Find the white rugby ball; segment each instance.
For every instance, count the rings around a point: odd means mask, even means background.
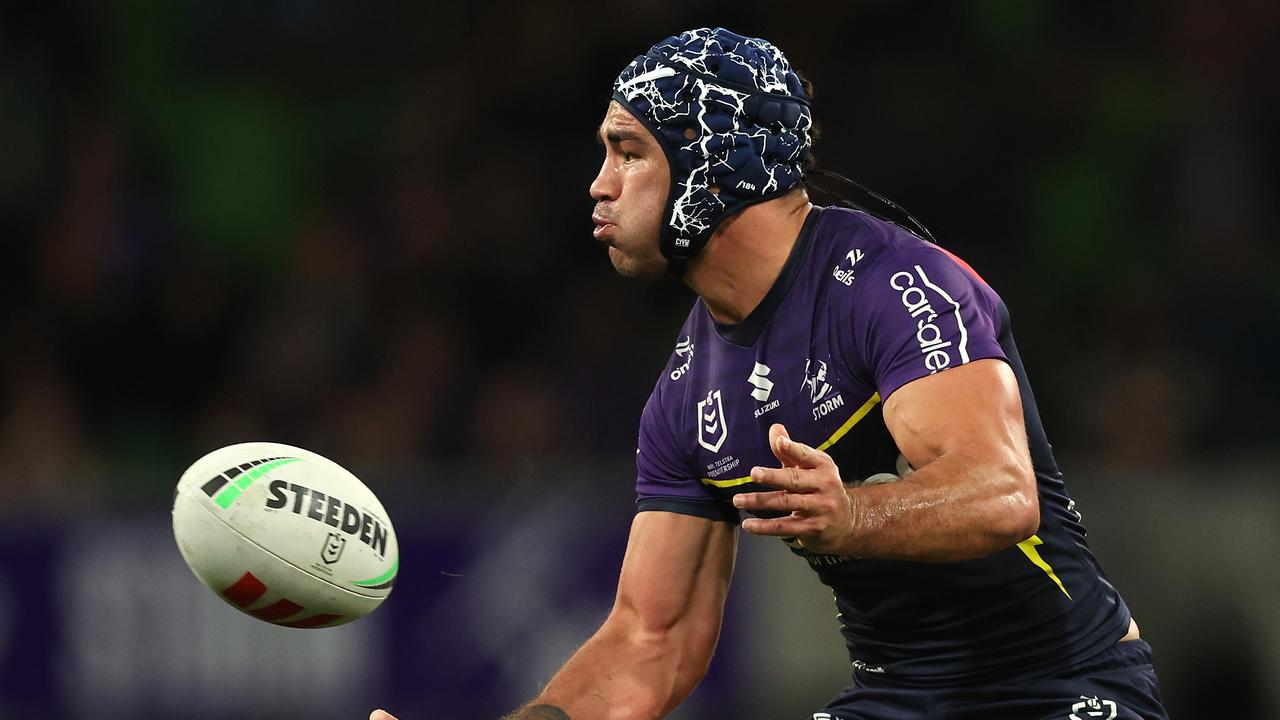
[[[197,460],[182,476],[176,489],[172,514],[174,534],[182,556],[199,580],[209,589],[236,608],[263,621],[294,628],[331,627],[353,621],[371,612],[389,595],[399,568],[399,548],[391,522],[379,500],[358,478],[333,461],[304,449],[273,442],[248,442],[218,449]]]

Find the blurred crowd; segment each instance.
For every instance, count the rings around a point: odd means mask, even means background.
[[[420,460],[502,462],[629,457],[641,408],[693,296],[676,282],[645,286],[618,279],[590,235],[588,186],[601,156],[593,138],[615,73],[654,42],[689,26],[717,24],[773,40],[816,85],[819,165],[851,176],[911,208],[946,246],[969,260],[1006,298],[1048,429],[1062,456],[1093,465],[1159,468],[1269,452],[1280,385],[1271,367],[1280,302],[1275,226],[1280,175],[1280,17],[1273,3],[1238,0],[1090,4],[993,0],[964,3],[818,2],[792,7],[764,1],[577,5],[551,2],[361,5],[334,2],[124,1],[7,4],[0,14],[0,236],[4,243],[0,368],[0,484],[10,492],[3,513],[167,496],[178,472],[202,452],[234,441],[269,438],[310,447],[355,467]]]

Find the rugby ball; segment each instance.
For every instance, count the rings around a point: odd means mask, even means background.
[[[178,480],[172,513],[174,535],[182,556],[200,582],[237,609],[263,621],[294,628],[332,627],[356,620],[374,610],[389,595],[399,570],[399,549],[392,523],[378,499],[360,480],[337,463],[304,449],[274,442],[249,442],[217,449],[194,462]]]

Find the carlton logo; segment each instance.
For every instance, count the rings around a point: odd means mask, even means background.
[[[298,484],[277,480],[270,483],[268,487],[270,495],[265,504],[266,508],[281,509],[288,507],[293,514],[304,515],[315,521],[324,523],[339,530],[349,536],[358,536],[360,541],[372,548],[381,557],[385,556],[388,534],[387,528],[375,517],[344,501]],[[331,533],[321,557],[328,563],[335,562],[345,543],[331,551],[329,547],[334,544],[335,533]],[[326,557],[332,554],[334,559],[330,561]],[[293,494],[291,503],[289,493]]]
[[[704,448],[712,452],[718,452],[723,444],[727,437],[727,426],[723,410],[721,391],[717,389],[709,392],[705,399],[698,403],[696,408],[698,427],[698,442]]]

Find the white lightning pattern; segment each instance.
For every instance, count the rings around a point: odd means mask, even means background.
[[[619,76],[614,88],[636,109],[647,114],[650,121],[664,130],[667,142],[677,143],[678,164],[689,167],[681,180],[678,166],[673,175],[679,179],[680,194],[674,199],[670,225],[676,232],[676,245],[684,248],[707,231],[727,207],[725,196],[731,200],[756,198],[791,185],[800,178],[799,162],[810,145],[811,116],[807,106],[794,102],[793,121],[772,123],[772,128],[758,125],[748,112],[747,100],[771,93],[787,100],[793,97],[786,81],[793,73],[781,51],[763,40],[748,38],[730,47],[721,42],[719,31],[704,29],[690,31],[655,46],[650,55],[640,57]],[[755,92],[743,91],[682,72],[663,72],[675,65],[694,73],[726,78],[726,82],[758,88]],[[696,125],[697,135],[687,142],[681,131]],[[715,125],[723,126],[722,114],[728,118],[730,126],[718,132]],[[710,191],[713,178],[719,185],[719,194]],[[654,53],[666,59],[665,63],[653,57]]]

